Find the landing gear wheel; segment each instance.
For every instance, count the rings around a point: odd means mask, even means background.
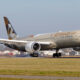
[[[40,55],[38,53],[34,53],[29,55],[32,57],[38,57]]]
[[[61,57],[61,53],[53,53],[53,57],[56,58],[54,57],[58,58]]]
[[[63,56],[60,54],[62,53],[57,53],[59,54],[59,57]]]

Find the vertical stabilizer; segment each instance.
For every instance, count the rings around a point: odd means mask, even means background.
[[[8,36],[8,39],[12,40],[10,39],[16,39],[17,37],[17,35],[10,22],[7,17],[4,17],[5,26],[7,31]]]

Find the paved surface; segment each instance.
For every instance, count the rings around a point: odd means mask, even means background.
[[[52,80],[62,79],[63,80],[80,80],[80,77],[55,77],[51,76],[53,77],[49,76],[30,76],[18,75],[0,75],[0,77],[9,78],[17,78],[30,79],[39,79]]]

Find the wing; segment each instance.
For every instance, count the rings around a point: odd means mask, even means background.
[[[22,50],[27,51],[29,52],[30,51],[42,50],[46,50],[56,48],[56,47],[55,43],[51,42],[47,42],[35,41],[30,41],[16,40],[12,40],[4,39],[0,39],[0,43],[5,45],[9,45],[7,46],[14,49],[18,48],[17,49],[21,51],[21,50],[24,51]],[[23,50],[23,48],[24,48],[24,49]]]
[[[21,44],[26,44],[28,42],[26,41],[18,40],[14,40],[4,39],[0,39],[0,43],[3,44],[16,44],[14,45]]]

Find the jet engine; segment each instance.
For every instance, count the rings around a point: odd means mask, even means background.
[[[80,51],[80,47],[74,47],[73,50],[78,51]]]
[[[25,46],[25,50],[30,53],[36,52],[40,50],[41,48],[40,44],[39,44],[35,42],[28,42]]]

